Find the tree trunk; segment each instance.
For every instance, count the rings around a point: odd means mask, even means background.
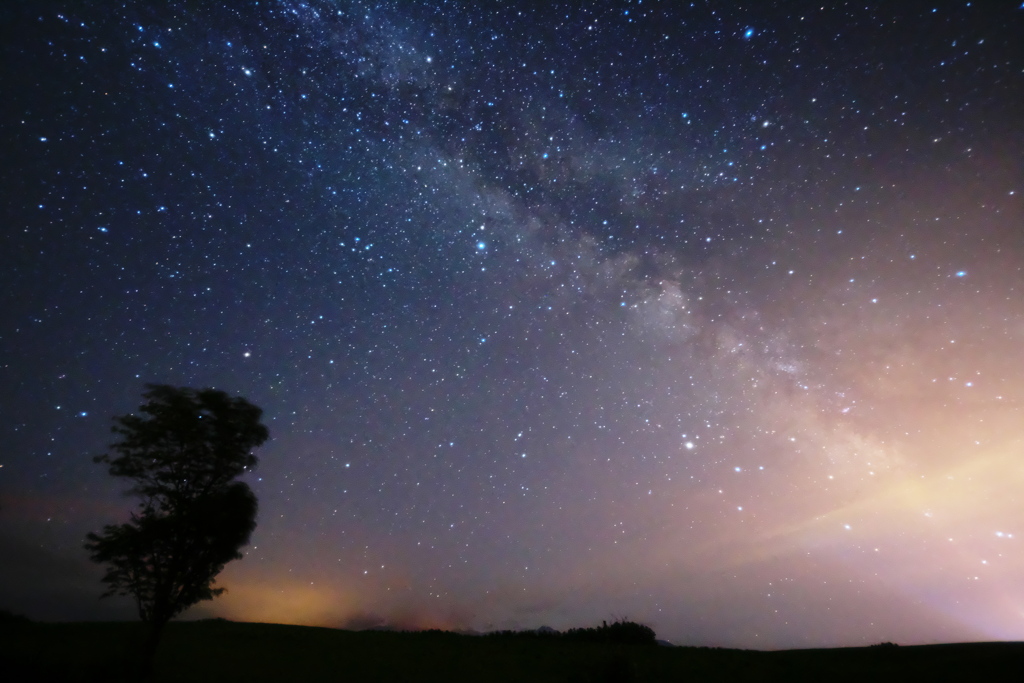
[[[142,647],[139,674],[140,681],[149,679],[152,675],[154,667],[156,653],[166,621],[154,621],[149,624],[149,633],[147,638]]]

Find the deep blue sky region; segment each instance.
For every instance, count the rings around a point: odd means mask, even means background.
[[[619,617],[642,621],[675,643],[763,648],[1024,639],[1024,102],[1023,9],[1018,2],[349,2],[345,1],[161,2],[8,2],[0,12],[0,192],[3,221],[0,233],[0,606],[41,619],[132,618],[131,605],[107,599],[81,544],[87,532],[126,518],[133,502],[91,457],[106,450],[112,416],[136,410],[146,383],[218,388],[262,406],[272,436],[248,480],[260,500],[259,525],[245,554],[219,577],[229,592],[188,615],[346,627],[488,629],[586,626]]]

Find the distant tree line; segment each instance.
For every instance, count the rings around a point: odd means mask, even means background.
[[[604,621],[600,627],[582,628],[573,628],[563,632],[548,628],[524,631],[515,631],[507,630],[491,633],[490,636],[505,637],[547,638],[578,642],[636,645],[656,645],[656,632],[646,625],[626,620],[617,620],[610,624]]]

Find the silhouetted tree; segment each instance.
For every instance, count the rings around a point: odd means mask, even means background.
[[[128,492],[140,500],[128,523],[105,526],[101,534],[89,533],[85,545],[92,560],[107,566],[103,581],[108,587],[103,597],[119,594],[134,597],[140,619],[150,625],[150,634],[143,656],[143,668],[149,671],[164,625],[194,603],[219,596],[226,589],[213,587],[214,579],[228,561],[242,557],[238,549],[247,544],[256,522],[257,500],[248,485],[235,479],[257,465],[252,450],[267,440],[268,430],[260,421],[262,410],[244,399],[211,389],[198,390],[149,384],[139,413],[115,417],[113,432],[121,438],[109,447],[112,453],[94,457],[95,462],[109,464],[109,474],[134,481]]]
[[[599,642],[638,645],[655,645],[657,641],[655,631],[646,625],[626,620],[618,620],[609,625],[604,621],[601,627],[593,628],[573,628],[564,633],[565,639],[591,642]]]

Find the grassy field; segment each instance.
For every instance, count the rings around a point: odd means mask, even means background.
[[[448,633],[353,632],[311,627],[208,621],[169,624],[161,644],[152,681],[168,682],[235,681],[324,681],[509,682],[610,683],[614,681],[808,681],[1015,680],[1024,672],[1024,643],[994,643],[767,652],[702,648],[608,645],[529,637],[466,636]],[[140,625],[131,623],[33,623],[0,625],[0,681],[132,681],[132,652],[145,635]]]

